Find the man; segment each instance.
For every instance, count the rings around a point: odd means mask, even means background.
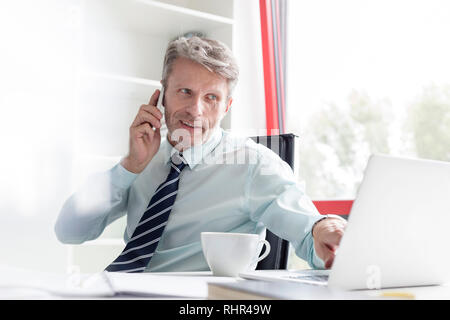
[[[127,245],[121,255],[108,266],[106,270],[128,272],[157,271],[197,271],[209,269],[203,256],[200,241],[200,233],[204,231],[254,233],[264,236],[266,228],[292,243],[297,255],[306,260],[314,268],[330,268],[345,227],[345,220],[337,217],[322,218],[299,185],[290,167],[273,152],[249,139],[239,139],[224,131],[218,126],[232,105],[232,92],[238,78],[238,69],[231,51],[222,43],[208,39],[193,37],[188,39],[180,38],[170,43],[166,52],[162,79],[164,115],[168,131],[167,137],[161,137],[161,122],[163,115],[156,106],[161,91],[155,90],[148,105],[142,105],[130,128],[129,152],[117,165],[107,172],[93,177],[64,204],[55,226],[55,231],[60,242],[77,244],[97,238],[108,224],[127,213],[127,227],[123,236]],[[254,159],[251,161],[225,161],[231,159]]]

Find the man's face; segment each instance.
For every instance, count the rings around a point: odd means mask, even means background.
[[[223,118],[231,105],[232,99],[228,98],[228,85],[226,79],[216,74],[209,71],[199,64],[189,59],[180,57],[175,60],[165,88],[165,117],[168,130],[168,136],[170,143],[182,151],[194,145],[201,144],[207,141],[214,129],[219,126],[220,122]]]

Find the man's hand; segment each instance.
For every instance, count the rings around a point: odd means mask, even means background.
[[[155,90],[148,105],[143,105],[141,106],[137,115],[130,128],[129,151],[128,155],[121,161],[122,166],[129,171],[135,173],[139,173],[143,171],[146,166],[152,159],[159,149],[161,141],[161,137],[160,133],[162,114],[157,108],[156,106],[160,92],[160,90]]]
[[[332,266],[339,244],[344,233],[345,227],[347,223],[345,219],[336,217],[329,217],[320,221],[314,226],[312,231],[312,235],[314,239],[314,247],[318,257],[322,259],[325,263],[325,268],[328,269]]]

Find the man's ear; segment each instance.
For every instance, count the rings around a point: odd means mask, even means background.
[[[225,112],[226,113],[228,112],[232,104],[233,99],[230,97],[227,103],[227,106]]]

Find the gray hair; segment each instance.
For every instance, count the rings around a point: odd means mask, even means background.
[[[219,41],[196,36],[188,38],[182,37],[172,41],[168,45],[165,56],[162,77],[162,85],[167,88],[167,81],[172,69],[174,61],[179,57],[184,57],[200,64],[208,70],[217,74],[225,78],[228,83],[228,97],[231,97],[239,75],[239,70],[234,56],[229,48],[223,43]]]

